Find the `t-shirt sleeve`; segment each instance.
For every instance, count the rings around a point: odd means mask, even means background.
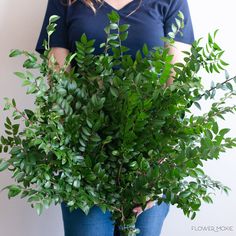
[[[180,10],[183,13],[184,17],[184,28],[183,28],[179,30],[183,33],[183,37],[179,31],[175,36],[174,40],[189,44],[192,44],[195,40],[193,27],[190,13],[189,6],[187,0],[170,0],[170,3],[166,12],[164,19],[164,34],[166,38],[168,35],[168,33],[172,31],[171,26],[174,23],[176,26],[175,18],[178,18],[178,14]]]
[[[49,44],[50,48],[53,47],[62,47],[67,49],[71,48],[69,46],[67,30],[66,18],[67,10],[67,6],[63,5],[61,0],[48,0],[46,11],[44,17],[44,18],[39,36],[36,44],[35,51],[36,51],[41,54],[44,52],[43,41],[48,39],[47,31],[46,28],[49,23],[49,19],[51,15],[57,15],[61,17],[55,22],[57,24],[55,28],[55,30],[50,36],[50,40]]]

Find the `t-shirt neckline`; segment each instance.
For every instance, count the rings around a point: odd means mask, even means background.
[[[118,12],[120,12],[124,10],[134,3],[136,0],[133,0],[129,2],[121,8],[119,9],[117,9],[104,0],[103,2],[105,2],[102,4]]]

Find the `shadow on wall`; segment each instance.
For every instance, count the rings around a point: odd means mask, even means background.
[[[0,53],[7,50],[8,47],[13,48],[19,48],[31,50],[34,49],[39,32],[42,23],[42,19],[44,15],[45,7],[46,9],[47,0],[35,1],[31,1],[25,0],[15,1],[1,0],[1,19],[0,26],[1,32],[5,32],[1,36],[1,40]]]
[[[22,56],[11,58],[8,56],[11,49],[16,49],[25,50],[33,52],[35,47],[36,43],[42,23],[45,9],[47,4],[47,0],[34,1],[24,0],[14,1],[4,0],[0,0],[0,33],[1,31],[0,46],[0,137],[4,131],[4,123],[6,116],[11,116],[11,112],[7,111],[3,111],[4,97],[15,98],[17,104],[20,109],[28,108],[32,108],[32,99],[25,94],[25,88],[21,86],[21,80],[13,74],[16,71],[23,71],[26,69],[21,67],[26,57]],[[40,216],[38,216],[35,209],[31,208],[29,203],[27,203],[25,199],[16,198],[8,200],[7,191],[2,191],[0,194],[0,227],[1,231],[0,235],[13,236],[40,236],[42,235],[49,236],[53,235],[58,236],[63,236],[63,223],[59,206],[53,206],[47,210]],[[0,172],[0,189],[1,189],[14,181],[11,178],[10,173],[4,172],[5,173]]]

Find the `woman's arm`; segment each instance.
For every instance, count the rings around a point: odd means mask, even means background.
[[[65,48],[57,47],[52,47],[52,48],[48,56],[50,58],[52,56],[53,56],[58,64],[55,68],[56,71],[59,71],[60,69],[64,64],[66,57],[69,53],[69,50]],[[48,77],[48,83],[51,88],[50,74]],[[66,70],[69,72],[71,68],[71,65],[69,65]],[[50,60],[49,62],[49,68],[50,66]]]
[[[169,47],[170,48],[169,53],[171,55],[173,55],[172,64],[174,64],[178,62],[183,63],[184,63],[184,58],[185,54],[181,52],[184,51],[189,51],[191,47],[191,45],[176,41],[174,44],[174,47],[166,44],[165,47]],[[165,84],[164,87],[165,88],[173,83],[175,72],[173,69],[170,77]],[[136,216],[137,216],[143,212],[143,210],[141,206],[136,206],[138,207],[133,208],[133,212],[137,214]],[[154,201],[147,200],[146,206],[144,210],[146,210],[154,206]]]
[[[57,47],[52,47],[51,52],[50,50],[49,56],[53,55],[58,63],[59,64],[57,68],[56,69],[56,70],[60,69],[63,65],[65,61],[66,56],[69,54],[69,50],[65,48]],[[69,67],[71,66],[69,66],[68,69],[70,69]]]
[[[52,47],[52,49],[49,54],[48,57],[53,56],[57,62],[58,64],[55,68],[56,71],[59,71],[62,66],[64,65],[65,61],[66,58],[69,53],[69,50],[65,48],[57,47]],[[100,88],[104,87],[103,86],[103,81],[98,79],[98,83]],[[48,77],[48,83],[51,88],[52,85],[50,79],[50,74]],[[71,69],[71,64],[70,63],[66,70],[68,73]],[[49,68],[50,66],[50,60],[49,62]]]
[[[166,44],[164,46],[169,48],[169,54],[174,56],[173,57],[172,64],[174,64],[178,62],[183,63],[184,63],[184,57],[187,55],[182,52],[183,51],[190,51],[192,45],[176,41],[175,42],[173,46]],[[173,83],[175,72],[173,69],[170,77],[167,81],[164,87],[166,87],[165,88]]]

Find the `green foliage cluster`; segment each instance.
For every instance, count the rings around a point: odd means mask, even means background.
[[[136,54],[135,60],[127,53],[129,49],[120,43],[127,38],[129,25],[119,25],[119,15],[113,10],[108,16],[111,22],[105,29],[107,40],[99,46],[104,48],[104,54],[94,55],[94,39],[88,39],[84,33],[76,45],[76,52],[68,55],[64,66],[58,72],[49,66],[49,60],[55,64],[54,57],[48,58],[50,50],[50,37],[44,41],[45,51],[41,56],[42,62],[38,63],[35,54],[18,50],[11,50],[10,57],[25,55],[27,59],[22,66],[27,69],[36,69],[40,71],[40,75],[36,77],[29,70],[15,73],[28,88],[27,93],[35,96],[35,110],[19,110],[14,99],[5,98],[6,102],[4,110],[13,109],[12,118],[7,117],[5,122],[6,136],[1,135],[0,152],[10,153],[10,158],[0,160],[0,171],[7,169],[13,173],[12,177],[18,183],[6,186],[9,198],[19,195],[24,198],[41,214],[44,208],[65,201],[71,209],[81,208],[86,214],[95,203],[105,212],[108,208],[112,213],[112,217],[123,229],[124,235],[134,235],[140,231],[134,228],[136,217],[131,210],[138,205],[145,206],[147,198],[158,200],[159,205],[163,200],[180,208],[187,217],[194,218],[202,202],[213,203],[210,190],[220,189],[227,193],[230,188],[206,175],[203,170],[203,161],[218,159],[221,153],[236,146],[236,138],[226,137],[229,128],[220,128],[216,118],[224,119],[224,114],[236,111],[236,106],[226,106],[226,100],[236,95],[231,82],[236,80],[226,75],[226,80],[221,83],[213,84],[209,90],[204,90],[199,72],[203,68],[209,73],[222,71],[227,64],[221,58],[224,52],[215,41],[215,35],[208,35],[208,41],[205,47],[200,46],[201,38],[193,43],[190,52],[185,52],[185,63],[171,64],[173,56],[168,53],[169,48],[157,47],[149,50],[146,44]],[[220,100],[213,102],[208,112],[198,116],[191,113],[190,108],[194,105],[201,110],[200,99],[214,99],[217,89],[226,91]],[[183,27],[183,16],[180,12],[169,38],[163,38],[164,42],[174,43],[174,37]],[[49,37],[55,29],[55,22],[59,17],[54,15],[50,17],[49,24],[47,29]],[[163,87],[170,75],[172,70],[176,71],[174,83],[169,86]],[[67,72],[66,68],[74,58],[78,66]],[[23,119],[25,126],[20,132],[18,119]],[[45,80],[50,75],[52,85],[48,86]]]

